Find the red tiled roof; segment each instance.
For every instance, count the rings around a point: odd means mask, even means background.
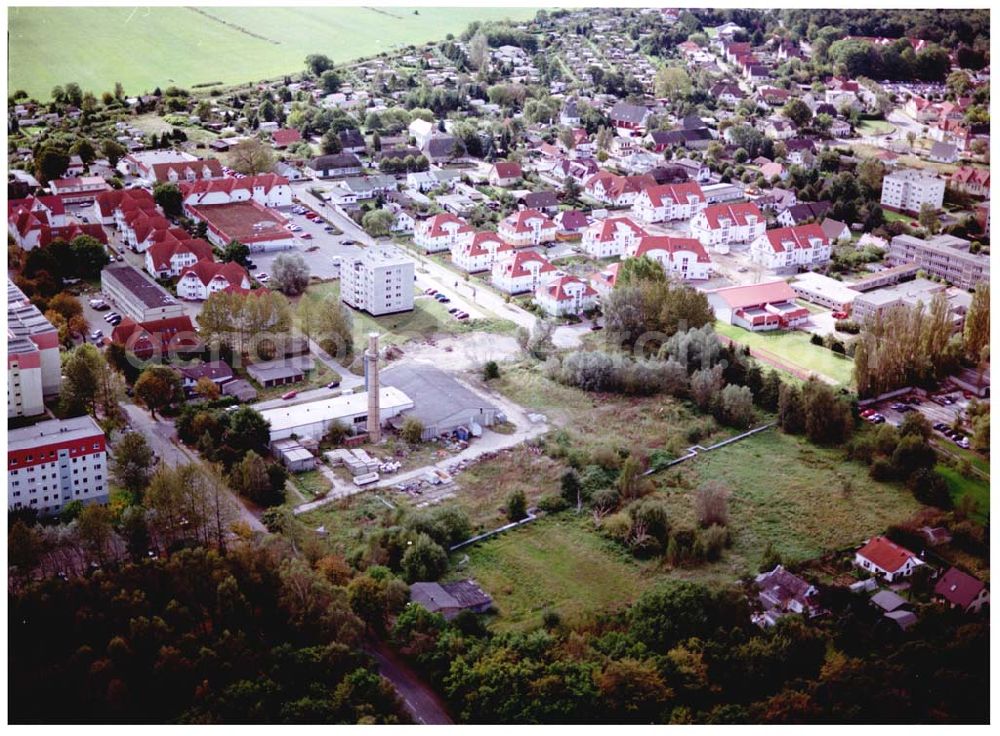
[[[988,188],[990,184],[990,171],[967,166],[961,166],[952,174],[951,179],[953,182],[966,183],[975,183]]]
[[[170,348],[193,347],[200,342],[195,332],[190,316],[184,315],[150,322],[137,323],[127,318],[113,329],[111,337],[112,342],[124,345],[137,354],[149,354],[166,346]]]
[[[605,242],[614,241],[618,230],[623,228],[631,231],[637,236],[642,236],[646,234],[644,230],[629,218],[625,217],[613,217],[594,224],[591,228],[596,232],[596,239],[600,242]]]
[[[705,196],[698,182],[686,182],[682,183],[651,186],[644,190],[654,207],[660,207],[665,199],[669,200],[678,205],[687,204],[689,197],[694,196],[698,202],[705,202]]]
[[[756,204],[750,203],[740,204],[720,204],[707,207],[703,212],[710,228],[715,229],[722,227],[720,220],[727,218],[737,225],[744,226],[748,224],[747,217],[756,216],[758,222],[764,221],[763,216]]]
[[[494,243],[495,253],[500,253],[506,251],[513,250],[513,246],[503,241],[495,232],[484,231],[476,233],[471,243],[470,243],[463,248],[465,255],[474,256],[484,255],[490,252],[486,247],[486,243]]]
[[[291,128],[275,130],[272,134],[272,141],[275,146],[284,147],[302,141],[301,133],[297,129]]]
[[[563,301],[575,298],[565,291],[565,286],[572,284],[581,284],[584,288],[582,296],[594,296],[598,293],[588,284],[575,276],[567,275],[556,279],[544,286],[549,295],[556,299],[556,301]]]
[[[219,277],[223,278],[231,285],[241,286],[244,279],[249,280],[244,268],[235,263],[219,263],[209,260],[202,260],[186,268],[180,274],[179,281],[185,279],[188,275],[192,275],[199,279],[203,285],[207,285],[214,279]]]
[[[822,245],[829,245],[829,240],[819,224],[812,223],[793,227],[778,228],[769,230],[765,233],[772,248],[775,253],[785,252],[794,249],[812,249],[811,239],[819,239]]]
[[[8,213],[9,215],[18,209],[26,209],[32,211],[47,210],[53,215],[61,215],[65,214],[65,207],[61,198],[50,195],[36,197],[32,196],[23,199],[11,200],[8,203]]]
[[[151,256],[155,270],[169,269],[171,265],[170,260],[174,255],[185,253],[191,253],[200,261],[213,259],[213,249],[209,243],[201,239],[193,239],[179,240],[171,236],[153,244],[146,252]]]
[[[109,243],[103,227],[97,223],[71,223],[64,226],[51,227],[46,224],[41,226],[40,230],[39,245],[43,247],[55,240],[59,239],[69,242],[78,237],[84,235],[92,237],[104,244]]]
[[[155,181],[165,181],[169,179],[170,172],[174,171],[179,179],[186,179],[189,171],[197,179],[203,178],[203,172],[206,167],[209,171],[210,178],[221,177],[223,172],[220,161],[210,158],[193,161],[189,161],[153,164],[151,168]]]
[[[711,259],[698,239],[666,236],[647,236],[640,239],[634,257],[639,257],[652,251],[661,250],[668,252],[672,255],[679,251],[690,251],[695,253],[698,262],[705,263],[710,263]]]
[[[498,177],[502,179],[515,178],[520,178],[522,175],[522,170],[520,164],[513,162],[495,162],[494,168]]]
[[[443,226],[451,224],[458,225],[456,232],[461,233],[474,232],[473,228],[466,223],[466,221],[454,215],[447,213],[440,213],[417,224],[424,235],[432,238],[450,234],[451,229],[446,230]]]
[[[909,559],[916,558],[916,555],[903,547],[882,536],[876,536],[859,550],[857,554],[868,560],[881,569],[889,573],[893,573],[903,567]]]
[[[503,264],[503,269],[509,277],[514,278],[529,275],[531,272],[524,266],[529,262],[538,262],[541,264],[540,273],[555,271],[555,267],[546,259],[540,255],[530,250],[517,251],[514,256]]]
[[[179,188],[185,200],[192,195],[203,195],[218,192],[230,194],[235,191],[246,190],[251,193],[254,189],[261,189],[266,192],[276,187],[289,184],[288,178],[272,173],[267,173],[240,179],[229,177],[218,179],[200,179],[196,181],[179,183]]]
[[[935,594],[943,597],[950,603],[965,608],[973,602],[985,586],[983,582],[972,576],[952,566],[938,581],[935,587]]]
[[[143,189],[133,189],[111,190],[98,194],[95,200],[103,218],[111,215],[126,201],[132,201],[146,203],[152,208],[155,208],[155,202],[151,193]]]
[[[556,227],[555,223],[547,216],[537,210],[531,209],[524,209],[510,215],[502,221],[501,225],[514,230],[516,232],[527,232],[532,229],[528,223],[534,220],[542,220],[541,229],[550,229]]]
[[[788,301],[793,301],[797,298],[795,293],[785,280],[777,280],[760,284],[726,287],[707,292],[722,298],[730,308],[735,309],[764,304]]]

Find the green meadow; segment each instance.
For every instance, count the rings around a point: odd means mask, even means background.
[[[115,81],[123,82],[127,94],[136,94],[172,84],[185,87],[215,83],[238,84],[299,72],[308,53],[322,53],[341,63],[415,44],[442,39],[449,33],[460,34],[472,20],[524,20],[534,17],[536,9],[459,7],[439,8],[212,7],[208,8],[172,7],[9,7],[8,89],[23,89],[36,97],[47,98],[52,87],[74,81],[97,94],[112,89]]]

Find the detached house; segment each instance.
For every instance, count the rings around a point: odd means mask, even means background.
[[[831,241],[818,223],[769,230],[752,242],[750,249],[751,260],[771,269],[780,269],[798,267],[810,267],[828,262],[831,254]]]
[[[508,255],[513,253],[513,247],[509,244],[504,242],[495,232],[478,232],[471,240],[453,245],[451,249],[452,262],[460,268],[469,273],[475,273],[491,270],[494,264]]]
[[[647,174],[631,176],[619,176],[605,171],[601,171],[588,180],[584,186],[586,193],[603,203],[621,207],[631,206],[642,189],[656,185],[655,179]]]
[[[914,553],[882,536],[875,536],[856,552],[854,564],[861,569],[872,573],[877,576],[883,576],[887,582],[891,582],[895,579],[910,576],[915,568],[924,564]]]
[[[766,220],[756,205],[751,203],[743,204],[723,204],[708,206],[691,220],[691,234],[706,246],[714,246],[719,253],[728,253],[731,244],[752,242],[762,235],[766,227]]]
[[[428,253],[432,253],[450,250],[455,246],[471,242],[475,233],[474,229],[459,217],[446,213],[440,213],[429,218],[415,223],[414,232],[414,243]]]
[[[517,251],[503,259],[496,262],[492,269],[492,282],[495,287],[509,294],[517,294],[537,291],[540,286],[548,281],[555,275],[556,269],[549,261],[531,250]]]
[[[940,602],[954,609],[956,608],[966,613],[974,613],[978,614],[989,601],[989,592],[984,583],[976,578],[952,566],[938,581],[934,590],[934,598]]]
[[[356,155],[349,153],[339,153],[320,156],[313,159],[305,166],[306,174],[320,178],[333,178],[359,175],[362,171],[362,164]]]
[[[552,219],[537,210],[525,209],[511,214],[499,223],[497,232],[502,239],[517,248],[544,244],[555,240],[558,227]]]
[[[190,300],[205,300],[213,293],[232,287],[243,289],[250,289],[250,282],[247,273],[242,267],[235,263],[216,263],[209,260],[202,260],[183,270],[177,283],[177,294],[181,299]]]
[[[781,211],[777,218],[778,223],[787,227],[791,227],[811,221],[817,221],[827,213],[831,207],[831,202],[827,201],[822,201],[818,202],[808,202],[793,204]]]
[[[537,289],[535,296],[536,303],[550,316],[576,315],[594,308],[597,303],[598,293],[591,285],[574,276],[567,275],[555,278]]]
[[[609,116],[612,126],[617,129],[618,135],[625,136],[640,135],[644,133],[651,113],[650,109],[644,106],[630,104],[623,102],[617,102],[610,111]]]
[[[488,181],[492,186],[503,187],[511,186],[519,181],[522,177],[522,170],[520,164],[513,162],[496,162],[491,168],[488,175]]]
[[[647,223],[690,219],[706,208],[706,200],[700,184],[694,182],[660,185],[645,188],[637,194],[632,206],[632,212],[639,219]]]
[[[625,217],[616,217],[595,222],[585,230],[582,240],[583,250],[591,257],[600,259],[623,255],[629,247],[634,245],[641,238],[647,234],[643,229],[630,219]]]
[[[789,572],[778,564],[773,570],[757,575],[754,580],[761,612],[752,616],[753,622],[762,627],[774,626],[781,617],[788,615],[801,615],[811,618],[822,613],[817,601],[819,592],[817,588],[801,578]]]
[[[691,238],[660,236],[646,236],[640,238],[636,243],[626,250],[625,255],[629,257],[648,257],[660,264],[667,275],[683,280],[703,280],[709,278],[711,261],[706,251],[698,240]]]
[[[990,173],[988,169],[979,169],[969,166],[962,166],[950,176],[949,184],[952,189],[963,192],[973,197],[988,198],[990,194]]]

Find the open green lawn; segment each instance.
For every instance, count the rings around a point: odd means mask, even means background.
[[[842,386],[849,386],[853,381],[853,363],[849,358],[838,355],[826,348],[811,344],[809,334],[802,331],[777,331],[761,333],[751,332],[732,325],[716,322],[715,327],[717,332],[743,344],[768,351],[795,367],[822,375],[832,379]]]
[[[858,124],[857,129],[858,133],[866,136],[887,135],[891,133],[895,130],[895,126],[888,122],[883,120],[863,120]]]
[[[532,8],[485,8],[473,6],[425,8],[357,7],[102,7],[9,7],[8,88],[21,89],[45,99],[54,85],[75,81],[96,93],[112,89],[115,81],[121,81],[129,95],[173,84],[188,87],[213,83],[236,84],[298,72],[307,54],[320,52],[340,63],[413,44],[442,39],[449,33],[459,34],[472,20],[529,19],[538,11]]]
[[[990,506],[990,496],[989,481],[976,477],[967,477],[963,475],[955,468],[940,463],[936,469],[945,479],[948,483],[953,501],[957,504],[958,500],[964,496],[969,496],[974,499],[978,506],[980,518],[984,520],[988,518]]]

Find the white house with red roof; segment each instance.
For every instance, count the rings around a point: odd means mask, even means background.
[[[449,250],[454,246],[471,242],[475,234],[475,230],[464,220],[454,215],[447,213],[440,213],[429,218],[416,222],[414,228],[414,243],[429,253],[440,252]]]
[[[651,186],[640,191],[636,196],[632,206],[632,213],[640,220],[646,223],[652,223],[677,220],[689,220],[707,207],[706,199],[701,187],[696,181],[680,183]]]
[[[110,186],[102,177],[94,176],[90,177],[76,177],[52,180],[48,184],[53,196],[59,196],[65,204],[75,204],[92,202],[98,194],[111,190]]]
[[[831,259],[831,242],[818,222],[804,225],[769,230],[752,242],[750,248],[750,257],[752,261],[771,269],[779,269],[800,267],[809,267],[826,263]]]
[[[290,206],[292,202],[292,192],[288,181],[285,177],[269,173],[240,178],[204,179],[192,182],[184,182],[179,185],[182,195],[184,205],[198,206],[203,205],[228,204],[234,202],[253,200],[266,207],[275,207]]]
[[[604,268],[589,275],[588,279],[590,284],[597,292],[599,296],[605,296],[611,292],[614,288],[621,263],[615,262],[608,265]]]
[[[173,225],[158,211],[136,210],[125,215],[121,229],[122,239],[129,248],[136,252],[142,253],[154,242],[158,240],[157,231],[169,231]]]
[[[934,594],[935,599],[954,609],[958,609],[966,613],[979,613],[989,601],[989,592],[984,583],[975,577],[952,566],[948,571],[941,576],[935,585]]]
[[[491,168],[488,175],[488,181],[492,186],[505,187],[515,184],[523,177],[522,169],[519,163],[513,162],[496,162]]]
[[[764,283],[720,288],[707,292],[706,296],[718,320],[752,331],[764,331],[796,328],[809,319],[809,311],[795,303],[797,295],[788,283],[782,279]]]
[[[222,178],[224,174],[221,164],[217,159],[208,158],[193,161],[162,163],[155,163],[150,167],[151,181],[159,183],[165,182],[176,183],[205,179]]]
[[[887,582],[891,582],[895,579],[910,576],[914,569],[924,564],[914,553],[883,536],[876,536],[871,539],[855,553],[854,565],[877,576],[883,576]]]
[[[614,217],[603,220],[596,221],[585,230],[582,240],[583,251],[594,258],[607,258],[623,255],[629,247],[633,247],[647,232],[628,217]]]
[[[271,135],[272,145],[277,149],[284,149],[291,145],[302,141],[301,133],[297,129],[291,128],[284,128],[273,131]]]
[[[162,213],[151,196],[147,199],[134,197],[120,200],[114,211],[114,222],[115,226],[120,232],[124,232],[128,226],[129,222],[140,214],[144,213],[148,215],[158,215]]]
[[[656,181],[651,175],[647,174],[628,176],[619,176],[606,171],[600,171],[585,182],[584,189],[586,193],[601,202],[615,206],[631,206],[640,192],[646,188],[656,186]]]
[[[704,280],[710,277],[711,259],[699,241],[693,238],[661,236],[646,236],[641,238],[624,253],[629,257],[640,257],[647,256],[661,265],[667,275],[684,280]]]
[[[497,230],[498,234],[503,240],[516,248],[542,244],[554,241],[559,228],[554,221],[546,215],[534,209],[525,209],[511,214],[500,222]]]
[[[596,306],[598,295],[597,291],[588,283],[574,276],[564,275],[553,279],[541,285],[535,292],[535,300],[545,313],[551,316],[577,315],[592,309]]]
[[[241,266],[235,263],[217,263],[210,260],[202,260],[182,270],[177,285],[177,294],[179,298],[187,300],[205,300],[213,293],[232,287],[244,289],[249,289],[250,283],[247,273]]]
[[[762,235],[766,228],[766,220],[755,203],[743,203],[741,204],[720,204],[708,206],[691,220],[691,235],[697,238],[703,245],[715,247],[716,251],[723,254],[728,253],[731,244],[751,243]]]
[[[182,271],[202,260],[213,261],[213,250],[211,245],[203,239],[180,238],[174,233],[169,233],[166,237],[150,246],[145,252],[145,270],[155,278],[168,278],[180,275]]]
[[[549,280],[555,275],[556,269],[549,261],[542,256],[530,250],[523,250],[514,252],[507,257],[495,262],[491,273],[493,285],[500,290],[510,294],[533,292]]]
[[[63,200],[54,196],[41,196],[8,201],[8,233],[23,250],[30,250],[39,246],[43,227],[59,227],[67,224]]]
[[[503,241],[496,233],[486,231],[476,233],[471,241],[455,245],[451,250],[452,263],[468,273],[474,273],[492,270],[494,263],[512,253],[514,249],[511,245]]]
[[[95,198],[93,208],[93,218],[104,225],[117,225],[115,213],[121,210],[123,202],[130,201],[141,202],[149,209],[155,209],[156,205],[151,193],[144,189],[136,188],[132,189],[111,190],[100,193]]]
[[[988,198],[990,194],[990,173],[988,169],[981,169],[968,166],[961,166],[949,177],[949,185],[952,189],[963,192],[971,196]]]

